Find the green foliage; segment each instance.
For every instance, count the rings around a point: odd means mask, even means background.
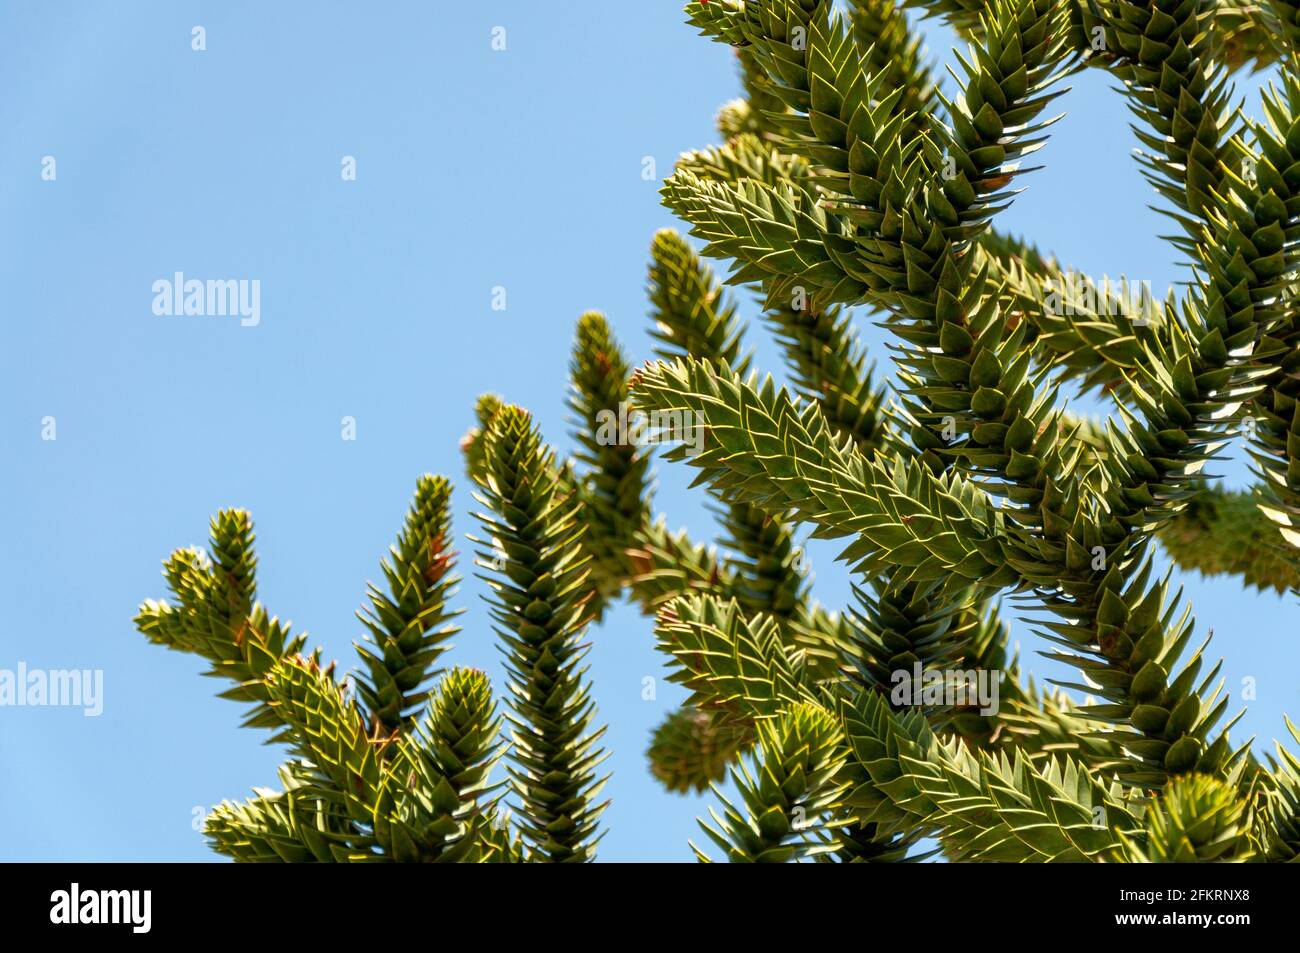
[[[1159,801],[1147,808],[1145,849],[1125,839],[1124,850],[1130,855],[1123,858],[1134,862],[1183,863],[1250,860],[1254,853],[1249,837],[1250,807],[1228,784],[1206,775],[1191,775],[1175,779],[1168,785]]]
[[[864,580],[838,669],[809,671],[775,653],[761,623],[742,634],[690,603],[694,641],[682,663],[698,699],[715,683],[734,687],[711,696],[769,718],[776,707],[837,698],[857,754],[855,803],[864,829],[938,833],[949,857],[968,859],[1250,859],[1261,842],[1283,857],[1294,831],[1290,774],[1268,774],[1227,738],[1225,698],[1194,640],[1190,612],[1153,569],[1152,541],[1158,538],[1181,568],[1237,575],[1250,585],[1296,592],[1299,427],[1292,393],[1296,208],[1292,198],[1297,90],[1290,9],[1192,3],[916,2],[925,15],[942,15],[972,42],[954,74],[958,96],[935,93],[895,8],[851,3],[848,18],[817,0],[754,0],[744,3],[687,3],[688,18],[705,35],[742,51],[745,86],[765,125],[756,138],[741,130],[728,146],[685,156],[663,188],[664,201],[729,269],[728,282],[757,289],[792,365],[792,391],[699,347],[637,371],[631,396],[648,413],[692,415],[708,435],[702,450],[672,449],[721,497],[810,525],[815,536],[844,540],[843,558]],[[1096,282],[992,226],[1028,156],[1044,143],[1060,78],[1087,64],[1106,68],[1122,82],[1146,150],[1138,160],[1183,233],[1171,240],[1194,267],[1187,293],[1160,300],[1125,283]],[[1012,667],[989,600],[1009,588],[1039,602],[1038,630],[1084,678],[1064,686],[1093,696],[1083,705],[1014,684],[999,713],[984,717],[947,703],[910,707],[879,701],[901,668]],[[860,402],[863,362],[835,308],[872,308],[897,335],[898,407],[883,396]],[[1264,483],[1254,492],[1226,494],[1202,474],[1238,423],[1252,441]],[[1247,121],[1229,103],[1228,72],[1249,60],[1260,68],[1281,57],[1280,83],[1264,93],[1264,122]],[[1067,380],[1114,400],[1119,418],[1103,429],[1056,407],[1056,384]],[[700,159],[744,150],[745,163]]]
[[[588,559],[577,541],[582,531],[575,500],[555,474],[554,458],[524,410],[505,406],[495,415],[484,440],[485,475],[480,495],[493,512],[479,516],[493,546],[505,554],[492,578],[494,619],[505,648],[513,737],[511,773],[521,800],[520,830],[538,857],[553,862],[580,862],[593,857],[598,818],[605,805],[594,802],[602,784],[594,772],[604,756],[596,744],[604,729],[589,731],[593,704],[581,662],[586,650],[580,642],[588,618]],[[493,558],[487,549],[480,556]]]
[[[412,710],[423,707],[428,690],[425,683],[438,657],[445,649],[444,642],[458,630],[445,624],[451,615],[447,608],[448,596],[458,580],[451,573],[450,483],[442,478],[426,477],[420,480],[405,527],[381,568],[389,589],[387,593],[372,585],[369,591],[370,607],[358,615],[369,632],[368,643],[356,647],[369,676],[357,680],[359,694],[369,708],[390,731],[410,726]]]
[[[700,261],[691,247],[676,231],[665,229],[656,233],[652,242],[648,289],[655,326],[652,333],[660,344],[655,353],[671,357],[683,354],[704,354],[715,360],[724,361],[742,372],[749,365],[750,356],[741,352],[741,334],[734,303],[728,300],[709,268]]]
[[[821,826],[820,818],[839,801],[845,787],[840,778],[847,755],[837,722],[831,714],[811,704],[798,704],[760,725],[752,771],[743,765],[731,772],[745,806],[737,808],[724,799],[724,814],[712,816],[717,828],[705,825],[704,830],[732,863],[782,863],[801,856],[815,856],[817,849],[827,849],[814,839]],[[709,858],[696,848],[702,860]]]
[[[672,711],[655,730],[647,753],[652,771],[667,790],[677,792],[702,791],[725,776],[727,766],[743,750],[754,742],[752,725],[731,719],[723,711],[704,711],[689,704]]]
[[[149,600],[142,604],[135,620],[137,627],[151,642],[204,657],[210,664],[209,675],[233,681],[235,685],[221,694],[223,698],[256,704],[244,723],[248,727],[279,728],[284,724],[271,706],[265,678],[281,658],[298,654],[305,644],[305,635],[291,636],[288,625],[269,615],[256,601],[254,539],[251,518],[243,511],[225,510],[211,521],[210,554],[194,549],[176,550],[164,564],[164,574],[175,601],[168,603]]]
[[[1300,760],[1283,745],[1266,761],[1228,739],[1236,718],[1181,593],[1156,566],[1157,543],[1177,566],[1292,595],[1300,592],[1300,327],[1295,301],[1300,212],[1300,15],[1281,0],[1262,7],[1231,0],[906,0],[689,0],[686,19],[702,34],[737,51],[743,95],[718,115],[725,142],[682,154],[661,195],[702,246],[666,228],[651,241],[648,288],[654,361],[638,368],[599,313],[579,318],[570,370],[573,459],[552,452],[525,411],[486,394],[462,449],[485,512],[479,552],[509,682],[503,717],[482,672],[436,668],[452,633],[449,483],[426,476],[368,603],[355,695],[257,602],[251,521],[238,510],[214,518],[210,554],[182,549],[164,564],[172,600],[143,604],[136,624],[152,642],[200,655],[290,754],[280,790],[216,809],[206,827],[214,848],[243,861],[590,861],[599,837],[601,739],[584,662],[587,626],[623,597],[651,616],[669,680],[686,693],[649,739],[649,770],[669,792],[704,791],[729,777],[735,789],[703,825],[708,852],[732,862],[896,862],[923,859],[916,842],[931,837],[951,861],[1110,862],[1293,861],[1300,857]],[[1190,267],[1184,285],[1163,295],[1080,274],[1034,244],[996,228],[1058,117],[1048,111],[1067,76],[1088,67],[1111,73],[1136,120],[1140,167],[1178,228],[1169,241]],[[655,511],[644,415],[675,429],[663,459],[692,466],[720,521],[718,545],[697,541]],[[839,613],[815,603],[801,533],[837,541],[855,582],[856,604]],[[1012,595],[1050,657],[1080,673],[1046,690],[1022,679],[1001,612]],[[947,93],[936,84],[905,10],[946,19],[966,41]],[[1237,437],[1247,441],[1261,479],[1250,491],[1227,492],[1204,469]],[[751,296],[782,351],[789,386],[758,373],[742,315]],[[893,335],[894,381],[878,378],[854,327],[865,311]],[[1254,122],[1230,101],[1233,70],[1278,68]],[[1061,387],[1081,388],[1115,405],[1104,422],[1067,413]],[[721,280],[700,256],[722,260]]]
[[[590,860],[597,840],[597,732],[588,731],[593,707],[582,668],[579,640],[592,596],[572,480],[559,472],[525,413],[492,399],[480,401],[482,431],[468,449],[492,514],[482,517],[495,547],[494,613],[507,660],[514,744],[507,744],[489,680],[481,670],[457,668],[442,672],[435,687],[426,686],[451,634],[449,600],[453,587],[449,482],[440,477],[421,477],[403,530],[382,567],[388,590],[369,586],[370,607],[360,614],[368,639],[356,645],[362,671],[342,682],[315,652],[304,656],[306,636],[293,636],[256,601],[252,522],[242,511],[225,511],[212,520],[211,553],[180,549],[163,566],[174,601],[144,603],[135,622],[151,641],[207,658],[213,674],[236,682],[222,697],[256,704],[245,725],[272,729],[293,757],[280,771],[283,791],[262,790],[244,804],[222,803],[207,819],[205,830],[214,849],[242,862],[498,862]],[[504,786],[490,775],[505,754],[512,784]],[[522,813],[512,819],[505,804],[517,805]]]
[[[590,572],[602,601],[618,593],[629,571],[628,551],[636,531],[646,520],[646,474],[648,459],[645,451],[634,443],[616,439],[619,422],[627,417],[627,380],[630,371],[603,315],[593,312],[583,315],[579,322],[571,372],[573,387],[569,403],[574,415],[574,434],[580,448],[575,459],[584,471],[577,476],[582,518],[587,526],[586,550],[592,558]]]
[[[1117,849],[1124,834],[1137,829],[1133,814],[1118,783],[1102,784],[1072,758],[1055,758],[1036,764],[1018,752],[1012,756],[970,751],[959,741],[942,742],[919,713],[895,714],[875,693],[865,693],[844,713],[846,734],[863,779],[849,799],[861,806],[864,816],[886,825],[918,825],[938,835],[951,859],[971,861],[1094,861]]]
[[[1273,772],[1260,774],[1263,806],[1256,816],[1257,837],[1268,860],[1286,862],[1300,862],[1300,759],[1278,744],[1278,756]],[[1300,743],[1300,730],[1288,720],[1287,727],[1295,742]]]
[[[1160,528],[1159,538],[1166,551],[1184,570],[1196,570],[1207,576],[1236,575],[1247,585],[1282,593],[1300,589],[1300,575],[1295,556],[1262,511],[1260,495],[1247,492],[1233,492],[1212,486],[1197,494],[1188,505]]]

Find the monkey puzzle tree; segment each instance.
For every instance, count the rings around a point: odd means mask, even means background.
[[[1300,25],[1297,7],[1179,0],[913,0],[919,13],[942,16],[968,41],[951,97],[933,80],[905,15],[889,0],[856,0],[841,14],[826,0],[690,0],[686,15],[703,34],[737,49],[746,96],[721,110],[723,144],[684,155],[663,188],[664,201],[728,270],[727,283],[753,290],[787,361],[788,387],[754,373],[736,303],[686,240],[669,229],[654,236],[648,280],[656,361],[635,370],[599,313],[581,316],[571,366],[574,458],[557,460],[521,409],[485,396],[463,450],[487,510],[479,558],[493,572],[493,617],[508,661],[509,741],[482,673],[455,668],[431,684],[451,633],[448,483],[426,477],[367,609],[355,692],[255,601],[251,523],[238,511],[214,519],[211,555],[182,550],[165,565],[173,602],[144,604],[137,624],[155,642],[204,655],[253,709],[247,721],[290,745],[283,790],[215,811],[207,830],[215,848],[244,860],[588,860],[597,837],[599,753],[579,641],[585,626],[625,593],[654,618],[657,643],[688,700],[654,731],[649,767],[670,791],[702,790],[729,774],[739,795],[703,824],[713,855],[738,862],[915,860],[926,836],[952,861],[1287,861],[1300,857],[1300,760],[1280,746],[1275,757],[1229,743],[1228,698],[1168,574],[1155,571],[1157,540],[1178,565],[1289,593],[1300,591],[1300,417],[1296,397],[1300,319],[1292,292],[1300,227]],[[1145,150],[1138,158],[1179,231],[1170,240],[1190,265],[1186,289],[1165,295],[1089,279],[993,226],[1026,157],[1043,144],[1061,79],[1079,68],[1104,68],[1121,82]],[[669,530],[650,499],[649,442],[624,433],[630,406],[677,437],[665,456],[695,466],[724,527],[721,551]],[[1077,669],[1079,678],[1047,691],[1022,678],[996,607],[1008,592],[1031,608],[1050,657]],[[816,537],[839,541],[856,580],[854,607],[835,613],[815,603],[796,534],[802,524]],[[1262,479],[1251,492],[1223,491],[1201,469],[1230,439],[1247,439]],[[896,379],[876,379],[847,309],[870,308],[896,336]],[[1278,69],[1256,122],[1229,103],[1228,74],[1243,65]],[[1116,406],[1104,426],[1059,407],[1060,387],[1090,390]],[[1005,675],[996,705],[984,706],[963,680],[982,672]],[[504,757],[509,777],[493,783],[490,769]]]
[[[965,859],[1204,859],[1296,856],[1295,758],[1266,766],[1227,740],[1226,699],[1192,643],[1193,621],[1152,568],[1153,539],[1203,569],[1240,572],[1251,583],[1295,590],[1300,543],[1300,418],[1293,395],[1297,317],[1292,290],[1300,225],[1300,90],[1293,6],[1225,10],[1198,2],[918,1],[924,12],[942,15],[971,42],[955,71],[956,95],[936,91],[893,4],[852,3],[846,18],[819,0],[690,2],[687,14],[702,33],[739,49],[750,98],[723,111],[727,145],[684,157],[664,188],[665,200],[739,283],[759,289],[796,372],[793,394],[700,347],[636,373],[632,399],[648,412],[691,412],[708,431],[707,449],[684,457],[727,502],[811,525],[816,536],[849,541],[843,555],[870,588],[839,672],[775,678],[791,705],[816,705],[838,724],[838,741],[821,746],[844,790],[830,799],[864,832],[935,832],[949,857]],[[1191,263],[1187,290],[1161,299],[1098,285],[992,228],[1026,157],[1045,142],[1049,107],[1065,74],[1091,65],[1113,72],[1139,121],[1140,162],[1180,230],[1170,241]],[[891,705],[884,675],[917,658],[925,668],[988,663],[1006,638],[959,621],[990,618],[990,598],[1009,589],[1039,607],[1040,632],[1084,678],[1071,685],[1100,699],[1079,708],[1026,691],[989,725],[943,707]],[[871,307],[897,336],[898,396],[868,439],[845,420],[846,394],[872,394],[837,308]],[[1244,428],[1264,480],[1253,494],[1226,494],[1208,485],[1202,465]],[[1280,66],[1257,123],[1230,105],[1228,70],[1248,58]],[[750,832],[769,828],[760,786],[746,789],[749,816],[729,811],[714,838],[730,852],[753,853]],[[1065,382],[1099,389],[1115,403],[1117,417],[1103,428],[1065,415],[1055,395]],[[660,629],[729,634],[714,606],[677,602]],[[862,841],[822,831],[799,849],[850,851]],[[1241,521],[1227,538],[1205,532],[1230,513]],[[781,760],[768,741],[758,758]],[[951,619],[938,633],[921,623]]]
[[[284,792],[263,793],[243,804],[222,803],[209,817],[205,829],[215,850],[247,861],[583,861],[591,858],[597,837],[601,729],[591,730],[593,708],[582,663],[587,570],[573,498],[526,412],[503,406],[479,447],[486,565],[492,570],[492,608],[508,667],[509,776],[521,812],[513,821],[501,807],[502,789],[488,777],[505,748],[492,690],[484,672],[463,667],[439,672],[437,665],[456,629],[448,602],[456,582],[450,536],[450,483],[439,477],[421,477],[404,527],[381,568],[386,585],[369,587],[368,606],[359,614],[368,634],[356,647],[361,663],[354,690],[283,624],[256,602],[252,524],[244,511],[224,511],[212,520],[210,553],[180,549],[164,565],[173,601],[144,603],[135,623],[151,641],[209,659],[212,674],[236,683],[222,697],[255,704],[244,724],[269,729],[295,756],[281,771]]]

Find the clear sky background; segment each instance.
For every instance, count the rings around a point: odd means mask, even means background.
[[[564,402],[572,329],[581,311],[601,308],[637,360],[650,355],[644,284],[650,235],[673,221],[641,171],[648,155],[663,177],[680,151],[713,143],[716,108],[738,92],[732,56],[685,25],[678,3],[218,3],[26,4],[0,7],[0,276],[7,301],[0,352],[0,486],[8,506],[0,554],[0,668],[103,669],[104,714],[92,719],[72,709],[0,708],[0,860],[210,860],[194,811],[274,782],[281,753],[239,726],[241,707],[219,699],[199,660],[148,645],[130,623],[140,600],[165,594],[159,563],[174,547],[205,542],[209,514],[226,505],[250,508],[257,524],[261,599],[347,667],[362,629],[353,614],[400,524],[418,474],[438,471],[457,479],[456,533],[476,529],[458,447],[477,394],[492,389],[532,409],[552,443],[571,448]],[[1000,220],[1085,271],[1150,280],[1157,291],[1180,277],[1134,161],[1126,107],[1104,74],[1078,77],[1028,190]],[[711,798],[666,795],[647,772],[644,754],[650,731],[682,696],[661,680],[655,701],[642,700],[642,677],[664,674],[648,621],[624,606],[592,633],[591,671],[613,772],[602,860],[684,860]],[[1300,714],[1300,612],[1291,600],[1242,591],[1236,581],[1185,579],[1186,590],[1245,718],[1232,736],[1271,748],[1285,713]],[[262,321],[153,315],[151,283],[179,271],[191,277],[260,279]],[[463,584],[464,631],[447,661],[501,671],[478,580]],[[681,466],[659,466],[659,507],[703,539],[715,528]],[[831,547],[811,547],[818,598],[834,607],[850,604],[849,580]],[[756,323],[749,336],[766,368],[779,370],[780,357]],[[1047,646],[1017,627],[1029,669],[1056,675],[1032,653]],[[885,370],[884,335],[862,316],[860,327]],[[1221,467],[1234,487],[1249,479],[1240,461]],[[1242,677],[1257,679],[1257,701],[1240,701]],[[950,37],[932,30],[931,55],[946,55]],[[491,310],[492,287],[507,288],[507,310]],[[357,181],[341,179],[342,157],[356,157]],[[506,27],[506,51],[491,50],[492,27]],[[57,180],[41,180],[42,157],[56,158]],[[341,440],[342,417],[356,418],[357,440]],[[206,28],[206,51],[191,50],[193,26]],[[44,417],[57,418],[57,440],[41,440]]]

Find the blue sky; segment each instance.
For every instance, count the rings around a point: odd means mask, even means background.
[[[400,522],[419,473],[442,472],[457,480],[457,534],[476,529],[458,448],[476,394],[492,389],[532,409],[552,443],[570,448],[564,401],[571,333],[581,311],[603,309],[638,360],[650,354],[643,283],[650,236],[672,220],[641,171],[648,155],[663,176],[681,151],[714,142],[713,115],[737,90],[731,55],[685,26],[677,3],[540,4],[500,0],[473,4],[175,3],[8,5],[0,15],[0,200],[8,227],[0,234],[0,275],[9,298],[0,351],[0,485],[11,505],[0,555],[0,668],[103,669],[104,713],[95,719],[65,708],[0,708],[0,860],[210,860],[194,811],[274,781],[280,753],[238,726],[241,708],[217,698],[199,660],[149,646],[130,623],[139,601],[164,595],[159,562],[175,547],[204,542],[209,514],[226,505],[250,508],[258,525],[261,599],[347,667],[362,627],[353,616]],[[1086,271],[1149,280],[1158,290],[1179,277],[1131,151],[1127,109],[1103,74],[1081,76],[1025,193],[1001,220]],[[711,798],[665,795],[647,773],[643,754],[650,730],[681,695],[661,680],[655,701],[642,700],[642,677],[663,675],[648,622],[624,606],[591,635],[594,690],[611,755],[603,860],[684,860]],[[1183,580],[1232,691],[1253,676],[1259,690],[1234,738],[1279,736],[1283,711],[1300,715],[1296,606],[1280,597],[1243,593],[1233,580]],[[153,314],[153,281],[174,275],[260,280],[260,324],[248,328],[232,317],[166,317]],[[449,661],[501,671],[477,579],[462,586],[465,628]],[[711,519],[680,467],[660,466],[658,501],[672,523],[709,536]],[[829,547],[811,547],[819,599],[836,607],[850,604],[848,578]],[[780,357],[756,324],[748,337],[775,372]],[[885,368],[884,335],[863,318],[862,331]],[[1031,656],[1046,647],[1018,629],[1031,669],[1054,673]],[[356,441],[341,440],[341,418],[356,419]],[[1244,485],[1244,465],[1226,465],[1230,485]],[[490,308],[495,286],[507,289],[506,311]],[[932,54],[946,53],[949,38],[931,30]],[[356,157],[356,181],[341,178],[344,156]],[[206,50],[191,49],[193,26],[205,27]],[[490,48],[495,26],[506,28],[506,50]],[[43,157],[55,158],[57,179],[41,179]],[[55,418],[57,440],[41,439],[45,417]]]

